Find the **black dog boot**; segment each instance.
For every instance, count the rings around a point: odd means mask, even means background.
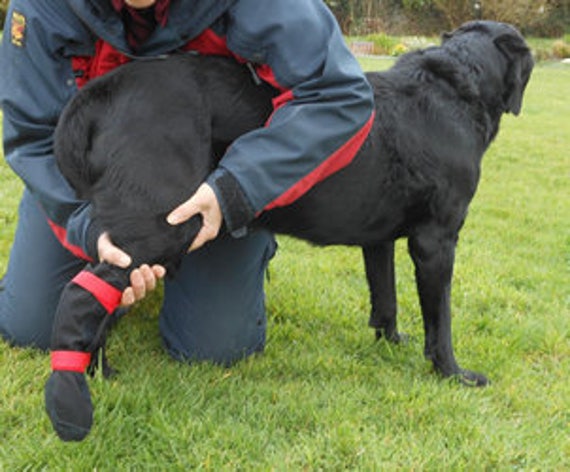
[[[59,351],[53,351],[52,356],[52,367],[53,371],[45,386],[45,402],[46,410],[54,428],[60,438],[64,441],[80,441],[86,437],[90,430],[93,422],[93,407],[89,390],[84,373],[90,361],[90,355],[86,353]]]
[[[128,271],[103,263],[94,267],[88,266],[66,286],[62,294],[56,313],[51,342],[51,353],[52,373],[45,386],[45,403],[47,413],[58,436],[65,441],[81,441],[87,436],[93,424],[93,406],[85,374],[86,370],[93,372],[93,363],[96,359],[96,353],[104,342],[111,317],[119,305],[124,287],[128,285]]]

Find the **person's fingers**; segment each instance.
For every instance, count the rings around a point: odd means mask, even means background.
[[[132,287],[127,287],[129,288],[125,289],[122,295],[120,307],[127,307],[133,305],[136,301]]]
[[[167,222],[172,225],[177,225],[189,220],[193,216],[201,214],[205,217],[213,211],[219,212],[221,218],[221,211],[214,191],[207,183],[203,183],[191,197],[173,210],[170,213],[167,217]]]
[[[121,306],[127,307],[144,298],[148,293],[156,288],[157,280],[162,278],[166,275],[166,270],[163,266],[156,264],[151,267],[144,263],[142,266],[132,271],[130,275],[130,286],[124,290],[121,299]],[[99,237],[97,245],[99,257],[100,261],[115,265],[122,268],[127,268],[131,265],[132,261],[129,255],[113,244],[108,234],[104,233]]]
[[[208,226],[205,220],[201,229],[198,234],[193,241],[188,251],[189,252],[197,250],[201,247],[207,242],[213,239],[217,236],[219,230],[209,225]]]
[[[156,277],[149,265],[143,264],[139,269],[144,280],[145,290],[147,292],[153,291],[156,287]]]
[[[214,191],[207,183],[201,185],[193,196],[173,210],[167,217],[168,223],[175,225],[186,221],[192,217],[199,214],[202,215],[202,226],[199,232],[190,246],[189,251],[193,251],[201,247],[207,242],[217,237],[223,222],[223,217],[220,206]]]
[[[143,299],[147,294],[155,289],[157,284],[157,280],[163,278],[167,272],[162,265],[154,265],[152,268],[145,264],[139,268],[132,271],[130,277],[130,283],[131,285],[124,290],[121,300],[121,306],[127,307]]]
[[[135,301],[141,300],[145,296],[146,292],[146,283],[142,273],[140,269],[136,269],[131,272],[130,277],[130,286],[132,289]]]
[[[160,279],[164,278],[166,274],[166,270],[164,266],[156,264],[152,266],[152,270],[156,278]]]
[[[177,225],[183,223],[189,219],[193,216],[201,213],[202,209],[197,205],[195,195],[188,200],[183,203],[174,209],[167,217],[167,222],[172,225]]]
[[[97,244],[99,260],[123,268],[129,267],[132,262],[130,256],[112,243],[108,233],[103,233],[99,238]]]

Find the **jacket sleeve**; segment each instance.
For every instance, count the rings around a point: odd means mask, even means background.
[[[95,226],[89,219],[90,208],[87,203],[77,199],[73,190],[58,170],[53,152],[53,135],[59,114],[65,104],[77,90],[71,66],[71,59],[65,55],[64,38],[67,28],[73,31],[72,17],[66,13],[64,4],[50,7],[51,2],[35,2],[23,0],[13,0],[6,18],[6,28],[0,51],[0,103],[3,113],[3,137],[5,157],[9,165],[22,180],[45,212],[48,222],[63,245],[76,255],[87,259],[94,255]],[[62,26],[58,32],[46,31],[52,22]]]
[[[335,18],[321,0],[297,0],[261,2],[254,0],[240,0],[235,3],[228,16],[227,45],[236,54],[258,65],[258,74],[278,88],[282,93],[274,102],[274,111],[265,127],[242,136],[234,142],[208,181],[218,196],[228,230],[236,231],[261,211],[290,204],[309,190],[318,182],[350,163],[367,136],[373,121],[373,97],[371,89],[358,63],[347,48]]]

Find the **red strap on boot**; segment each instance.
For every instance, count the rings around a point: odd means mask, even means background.
[[[91,355],[90,353],[75,351],[51,351],[51,363],[53,371],[68,371],[84,373],[89,364],[91,359]]]
[[[122,295],[122,292],[113,286],[97,276],[85,270],[81,272],[71,281],[81,287],[93,295],[96,299],[105,309],[109,314],[113,313],[120,303]]]

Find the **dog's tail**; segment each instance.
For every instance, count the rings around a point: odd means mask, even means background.
[[[97,169],[93,161],[89,157],[93,139],[99,131],[97,124],[104,113],[110,100],[111,90],[107,83],[100,83],[96,80],[84,87],[98,88],[97,93],[79,93],[65,107],[59,119],[54,135],[54,150],[57,164],[61,172],[72,186],[80,198],[87,199],[90,189],[100,176],[102,169]]]

